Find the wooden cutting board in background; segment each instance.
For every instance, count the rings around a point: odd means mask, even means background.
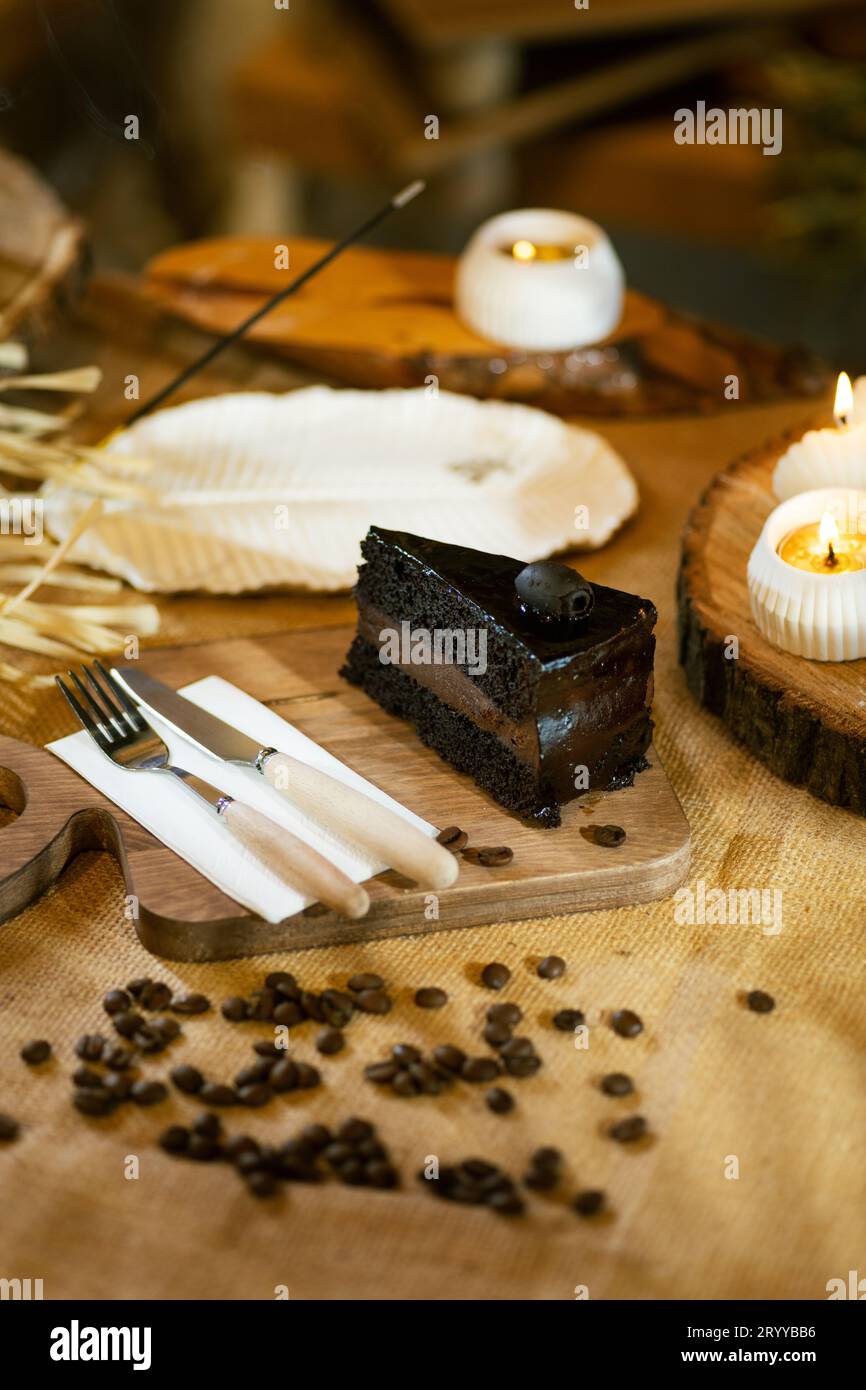
[[[785,349],[758,342],[741,333],[692,320],[635,291],[627,291],[622,323],[602,343],[568,352],[541,353],[505,348],[478,337],[457,318],[452,303],[455,260],[447,256],[353,247],[299,293],[269,312],[249,333],[250,340],[301,364],[357,387],[420,387],[434,376],[441,388],[477,396],[519,400],[563,413],[633,415],[716,410],[725,402],[725,378],[736,375],[742,403],[818,394],[829,382],[825,369],[798,349]],[[147,265],[145,285],[161,308],[216,335],[227,333],[323,254],[330,243],[300,238],[288,240],[289,270],[275,268],[275,242],[264,238],[240,237],[193,242],[162,253]]]
[[[457,884],[434,898],[389,870],[368,884],[372,906],[367,918],[349,922],[316,905],[279,924],[266,923],[232,901],[52,755],[11,739],[0,739],[0,801],[24,812],[0,834],[0,922],[21,909],[56,879],[72,856],[84,849],[100,847],[116,854],[140,910],[134,926],[147,949],[174,960],[210,960],[442,930],[648,901],[667,896],[684,880],[689,864],[689,827],[655,751],[649,750],[650,765],[630,789],[591,796],[564,808],[563,825],[554,831],[526,827],[420,743],[410,726],[391,716],[339,677],[338,671],[353,632],[349,628],[294,632],[261,640],[245,638],[148,652],[143,658],[147,670],[175,688],[210,674],[220,675],[267,704],[347,764],[437,826],[459,824],[475,846],[508,844],[515,857],[506,867],[487,868],[462,861]],[[613,822],[626,829],[626,842],[615,848],[598,847],[580,835],[581,828]],[[171,750],[182,766],[182,741]]]

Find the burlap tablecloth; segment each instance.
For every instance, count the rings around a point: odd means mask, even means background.
[[[121,872],[107,855],[83,855],[44,898],[0,931],[0,1107],[21,1119],[23,1137],[0,1152],[0,1276],[42,1278],[46,1297],[270,1299],[280,1284],[296,1299],[570,1299],[581,1284],[596,1298],[825,1298],[827,1280],[866,1268],[862,1141],[865,1131],[863,977],[864,822],[779,782],[739,748],[720,724],[695,706],[675,662],[674,586],[679,536],[687,510],[713,472],[744,448],[814,412],[802,407],[722,410],[714,419],[612,424],[607,431],[634,468],[643,494],[640,515],[613,544],[583,565],[590,577],[653,597],[660,611],[656,696],[657,746],[692,826],[692,884],[782,890],[783,929],[767,936],[754,926],[678,926],[672,902],[225,964],[174,967],[146,955],[123,916]],[[81,1031],[105,1028],[99,1000],[106,989],[145,972],[219,999],[251,988],[274,967],[292,968],[310,989],[343,984],[352,971],[376,970],[390,982],[398,1003],[389,1018],[355,1020],[343,1055],[322,1061],[326,1086],[228,1121],[259,1136],[285,1137],[303,1122],[364,1114],[378,1123],[404,1174],[404,1190],[386,1194],[337,1186],[288,1187],[275,1202],[255,1202],[230,1169],[175,1161],[154,1146],[160,1129],[195,1114],[194,1102],[176,1094],[153,1111],[126,1106],[108,1120],[86,1120],[70,1107],[71,1044]],[[447,1039],[475,1049],[490,994],[476,983],[480,962],[507,961],[515,974],[505,997],[519,1001],[545,1064],[536,1078],[510,1083],[519,1107],[503,1119],[485,1109],[482,1087],[461,1086],[437,1099],[399,1100],[361,1080],[361,1066],[401,1039],[429,1047]],[[426,1157],[492,1156],[518,1175],[539,1144],[560,1145],[568,1159],[563,1195],[530,1198],[528,1215],[518,1220],[437,1202],[414,1179]],[[348,619],[350,602],[271,598],[245,601],[184,600],[164,603],[164,642],[194,641]],[[180,1059],[227,1080],[248,1058],[251,1038],[268,1025],[238,1030],[214,1016],[190,1020],[170,1055],[147,1062],[148,1074],[163,1075]],[[552,1007],[583,1007],[591,1024],[606,1010],[624,1005],[641,1013],[646,1031],[631,1042],[597,1026],[587,1052],[548,1025]],[[41,741],[71,727],[58,699],[2,691],[3,731]],[[653,1139],[630,1150],[602,1136],[604,1123],[636,1109],[648,1117]],[[589,1223],[572,1213],[565,1197],[581,1185],[607,1189],[612,1214]],[[637,1097],[617,1101],[601,1095],[596,1080],[607,1070],[627,1070],[637,1081]],[[57,1060],[33,1071],[18,1060],[18,1047],[32,1035],[52,1039]],[[451,1003],[437,1014],[414,1009],[411,992],[429,982],[447,988]],[[569,961],[565,979],[542,983],[529,961],[552,951]],[[752,987],[774,994],[778,1008],[767,1017],[746,1011],[738,996]],[[297,1055],[314,1058],[310,1026],[298,1034]],[[127,1177],[129,1155],[139,1157],[139,1176]]]

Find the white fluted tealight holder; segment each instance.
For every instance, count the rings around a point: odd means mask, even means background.
[[[821,487],[866,489],[866,378],[860,377],[853,386],[845,372],[839,376],[834,407],[835,426],[808,431],[784,452],[776,465],[773,476],[773,491],[781,501],[801,492]]]
[[[866,657],[866,491],[826,488],[800,493],[786,500],[769,515],[748,562],[748,585],[753,619],[761,634],[775,646],[792,654],[819,661],[845,661]],[[820,523],[829,516],[838,534],[835,544],[826,537]],[[786,552],[798,555],[796,564],[782,558],[779,550],[787,540]]]
[[[572,213],[548,209],[520,209],[489,219],[474,233],[458,262],[455,290],[455,310],[462,321],[482,337],[505,346],[536,351],[558,351],[595,344],[612,332],[622,317],[625,281],[623,268],[605,231],[592,221]]]

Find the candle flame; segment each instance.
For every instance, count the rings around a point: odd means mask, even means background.
[[[519,239],[512,245],[512,254],[515,259],[522,261],[529,261],[535,259],[537,255],[537,251],[536,247],[530,240],[524,239]]]
[[[830,512],[825,512],[821,519],[819,527],[819,538],[822,548],[830,549],[830,547],[838,544],[839,534],[837,523]]]
[[[846,426],[853,408],[853,392],[850,378],[847,373],[842,371],[838,378],[833,411],[837,426]]]

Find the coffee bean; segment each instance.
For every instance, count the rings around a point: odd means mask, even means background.
[[[415,992],[414,1001],[418,1007],[428,1009],[438,1009],[445,1005],[448,999],[447,993],[439,987],[422,987]]]
[[[103,1088],[104,1082],[104,1078],[102,1074],[97,1072],[91,1068],[86,1066],[79,1066],[72,1074],[73,1083],[80,1088],[99,1089]]]
[[[188,1129],[179,1125],[172,1125],[161,1134],[158,1141],[161,1147],[171,1153],[182,1153],[188,1149],[190,1141],[190,1134]]]
[[[453,1073],[460,1073],[466,1061],[466,1054],[454,1045],[448,1044],[441,1044],[434,1047],[433,1057],[440,1066]]]
[[[128,1048],[106,1041],[101,1052],[99,1060],[110,1069],[116,1071],[122,1071],[126,1069],[133,1063],[134,1053]]]
[[[115,1103],[111,1095],[103,1088],[82,1088],[75,1091],[73,1095],[73,1103],[80,1112],[92,1116],[103,1116],[108,1114],[113,1110]]]
[[[465,1081],[473,1083],[490,1081],[500,1074],[501,1068],[499,1064],[495,1059],[486,1057],[468,1058],[461,1069],[461,1076]]]
[[[339,1029],[344,1027],[350,1022],[355,1009],[355,1001],[347,995],[332,989],[324,990],[321,996],[321,1004],[325,1019],[333,1028]]]
[[[44,1040],[32,1040],[25,1044],[20,1053],[21,1058],[29,1065],[40,1065],[49,1059],[52,1051],[51,1044]]]
[[[399,1179],[396,1169],[389,1163],[380,1159],[374,1159],[366,1164],[366,1178],[369,1185],[381,1189],[392,1189],[398,1185]]]
[[[511,977],[511,973],[507,966],[496,961],[485,966],[481,974],[481,980],[485,987],[496,990],[500,990],[507,984]]]
[[[559,1170],[551,1167],[531,1166],[523,1176],[523,1184],[534,1191],[549,1191],[556,1187],[560,1180]]]
[[[557,1030],[567,1032],[572,1032],[584,1023],[585,1016],[582,1011],[575,1009],[562,1009],[553,1017],[553,1025]]]
[[[222,1107],[238,1104],[238,1096],[232,1087],[219,1083],[205,1082],[202,1086],[199,1093],[201,1099],[205,1104]]]
[[[74,1048],[75,1054],[84,1061],[99,1061],[106,1045],[106,1039],[101,1035],[88,1034],[81,1037],[76,1041]]]
[[[158,1035],[165,1044],[174,1040],[181,1034],[180,1026],[176,1019],[167,1015],[163,1015],[151,1021],[149,1025],[150,1030]]]
[[[180,1091],[184,1091],[189,1095],[197,1095],[204,1085],[204,1078],[195,1065],[190,1067],[188,1062],[183,1062],[181,1066],[176,1066],[171,1075],[171,1079]]]
[[[147,1106],[162,1102],[168,1096],[168,1091],[163,1082],[140,1080],[132,1083],[129,1094],[131,1099],[138,1105]]]
[[[295,976],[289,972],[277,971],[267,975],[264,982],[266,988],[282,992],[282,987],[286,986],[292,989],[297,988],[297,982]]]
[[[249,1009],[248,1002],[239,996],[233,996],[223,1002],[221,1006],[221,1012],[224,1018],[232,1022],[238,1022],[246,1020],[249,1015]]]
[[[605,1203],[605,1192],[598,1190],[585,1190],[576,1195],[572,1204],[575,1211],[582,1216],[591,1217],[601,1211]]]
[[[112,989],[106,993],[103,999],[103,1008],[109,1016],[129,1010],[133,999],[128,992],[122,989]]]
[[[384,1145],[374,1136],[360,1141],[354,1145],[354,1150],[357,1155],[368,1162],[383,1160],[387,1158],[387,1151]]]
[[[356,1186],[366,1185],[367,1181],[366,1166],[360,1158],[352,1157],[342,1164],[337,1171],[337,1175],[340,1181],[347,1185]]]
[[[404,1097],[410,1097],[419,1094],[419,1088],[414,1078],[408,1070],[402,1069],[397,1072],[392,1081],[392,1088],[397,1095]]]
[[[537,973],[540,978],[553,980],[560,978],[565,974],[566,968],[566,963],[562,958],[554,955],[546,957],[540,961],[537,967]]]
[[[250,1136],[240,1134],[233,1136],[227,1140],[224,1146],[225,1155],[230,1161],[235,1162],[244,1154],[250,1154],[259,1157],[260,1149],[258,1142]]]
[[[138,998],[140,1006],[150,1011],[160,1010],[168,1007],[172,999],[172,993],[169,987],[161,982],[152,982],[143,988]]]
[[[338,1168],[353,1156],[353,1151],[351,1145],[343,1141],[333,1140],[322,1150],[322,1157],[333,1167]]]
[[[395,1060],[388,1060],[371,1064],[365,1067],[364,1074],[367,1079],[375,1084],[389,1084],[401,1069],[400,1065]]]
[[[341,1124],[336,1133],[337,1141],[353,1144],[372,1138],[375,1132],[374,1127],[369,1121],[353,1116]]]
[[[759,990],[752,990],[747,996],[747,1005],[750,1010],[760,1013],[770,1013],[775,1007],[775,1000],[771,995]]]
[[[173,1012],[188,1015],[200,1014],[209,1010],[211,1006],[209,1000],[201,993],[188,993],[172,997],[170,1006]]]
[[[129,982],[125,987],[128,994],[134,999],[138,999],[143,991],[154,982],[148,977],[139,977]]]
[[[505,1068],[509,1075],[516,1078],[524,1078],[536,1074],[542,1064],[541,1058],[533,1054],[524,1056],[511,1056],[505,1059]]]
[[[491,1047],[499,1048],[512,1039],[512,1031],[510,1027],[501,1023],[488,1022],[483,1031],[483,1036],[485,1040]]]
[[[252,1107],[259,1107],[265,1105],[271,1100],[273,1093],[270,1087],[261,1081],[238,1088],[238,1096],[242,1104]]]
[[[278,1060],[273,1057],[261,1057],[237,1073],[234,1079],[235,1087],[245,1086],[267,1081]]]
[[[618,1035],[625,1038],[634,1038],[643,1031],[643,1023],[639,1016],[630,1010],[617,1010],[611,1017],[611,1026]]]
[[[325,1023],[325,1016],[320,997],[312,991],[302,991],[300,1003],[307,1017],[317,1022],[321,1023]]]
[[[190,1159],[206,1162],[214,1160],[222,1156],[219,1144],[215,1139],[194,1132],[190,1138],[187,1154]]]
[[[222,1120],[214,1113],[206,1111],[197,1116],[192,1127],[195,1134],[214,1139],[218,1138],[222,1134],[223,1128]]]
[[[326,1126],[320,1123],[313,1123],[306,1126],[301,1130],[300,1137],[311,1146],[315,1152],[321,1152],[332,1140],[332,1135]]]
[[[270,1072],[268,1080],[270,1086],[273,1091],[281,1093],[290,1091],[296,1088],[298,1084],[298,1072],[295,1064],[290,1058],[285,1058],[276,1062]]]
[[[377,991],[383,989],[384,985],[384,980],[378,974],[366,973],[353,975],[347,982],[347,988],[357,994],[369,990]]]
[[[260,1057],[265,1059],[278,1060],[285,1056],[285,1049],[278,1046],[274,1040],[268,1039],[257,1039],[253,1044],[253,1051]]]
[[[166,1042],[160,1032],[149,1024],[145,1024],[132,1035],[132,1041],[138,1049],[145,1053],[151,1054],[163,1051],[166,1046]]]
[[[407,1070],[418,1088],[423,1094],[432,1095],[439,1095],[443,1088],[443,1081],[440,1075],[424,1060],[409,1063]]]
[[[513,1003],[504,1002],[491,1005],[487,1010],[486,1015],[488,1022],[495,1024],[501,1024],[511,1028],[515,1026],[521,1021],[523,1016],[522,1011],[518,1005]]]
[[[392,1054],[395,1060],[403,1065],[420,1061],[422,1055],[418,1048],[413,1045],[406,1043],[398,1043],[392,1047]]]
[[[132,1079],[122,1073],[111,1073],[104,1078],[103,1085],[105,1090],[117,1101],[124,1101],[130,1096],[132,1085]]]
[[[338,1028],[330,1028],[319,1033],[315,1041],[315,1046],[318,1052],[323,1055],[333,1055],[341,1051],[345,1045],[345,1036]]]
[[[299,1002],[287,1000],[277,1003],[273,1010],[273,1022],[285,1026],[292,1027],[304,1021],[306,1017],[305,1011]]]
[[[462,856],[468,862],[478,864],[484,867],[503,867],[513,860],[513,850],[506,846],[485,846],[483,847],[467,847],[462,850]]]
[[[112,1019],[114,1027],[119,1034],[130,1040],[138,1030],[146,1026],[146,1021],[143,1016],[134,1010],[126,1010],[114,1015]]]
[[[465,847],[468,841],[468,835],[457,826],[448,826],[437,834],[437,842],[456,853]]]
[[[10,1142],[17,1138],[20,1130],[20,1126],[16,1120],[7,1114],[0,1112],[0,1141],[5,1142]]]
[[[534,1044],[531,1039],[524,1037],[511,1037],[502,1045],[501,1053],[504,1058],[511,1058],[531,1056],[535,1055]]]
[[[619,1073],[612,1073],[604,1076],[601,1081],[601,1089],[607,1095],[620,1097],[631,1094],[635,1088],[631,1078],[627,1074]]]
[[[619,1142],[624,1143],[633,1142],[643,1137],[647,1131],[646,1119],[639,1115],[630,1115],[611,1126],[608,1132],[609,1136]]]
[[[275,1196],[278,1191],[278,1184],[272,1175],[263,1171],[255,1171],[246,1178],[247,1190],[255,1197],[264,1199]]]
[[[626,832],[621,826],[611,825],[593,825],[580,828],[580,833],[586,840],[600,847],[616,847],[623,843],[626,838]]]
[[[388,1013],[392,1007],[392,1000],[382,989],[364,989],[358,994],[356,1002],[358,1008],[365,1012],[380,1015]]]
[[[534,1167],[555,1170],[561,1168],[563,1161],[563,1155],[560,1150],[552,1146],[542,1146],[532,1153],[531,1162]]]
[[[515,1216],[523,1214],[525,1210],[525,1204],[519,1194],[512,1190],[498,1190],[489,1194],[486,1200],[486,1205],[501,1215]]]
[[[300,1088],[305,1089],[313,1088],[319,1085],[321,1081],[321,1075],[316,1067],[299,1061],[296,1065],[297,1080],[297,1084]]]
[[[515,1101],[509,1092],[499,1087],[494,1087],[487,1091],[485,1098],[486,1105],[493,1112],[497,1114],[505,1114],[514,1109]]]

